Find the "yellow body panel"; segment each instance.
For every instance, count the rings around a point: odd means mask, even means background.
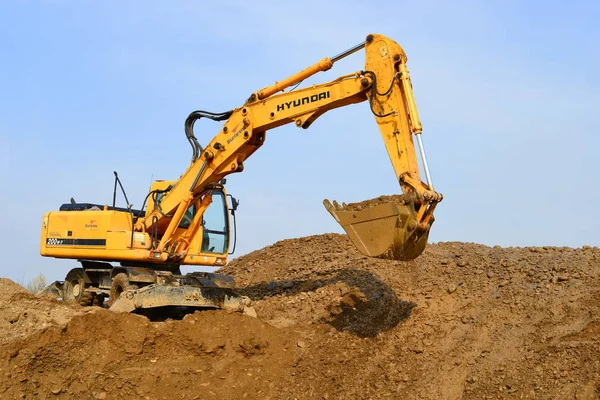
[[[46,213],[43,218],[40,246],[40,255],[61,258],[98,260],[107,261],[131,261],[157,263],[167,263],[166,257],[153,257],[149,249],[151,242],[150,235],[145,232],[132,232],[132,217],[130,213],[110,210],[94,210],[90,211],[59,211]],[[202,235],[198,235],[184,259],[179,263],[194,265],[225,265],[224,255],[214,254],[204,254],[199,251],[201,247]]]

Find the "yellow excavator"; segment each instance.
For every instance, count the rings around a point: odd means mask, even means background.
[[[289,123],[305,129],[326,111],[356,103],[366,102],[375,118],[403,195],[387,196],[361,203],[341,205],[324,199],[326,209],[344,229],[357,249],[367,256],[409,261],[420,255],[426,246],[435,208],[443,196],[433,188],[421,139],[422,129],[414,99],[404,51],[396,42],[384,36],[371,34],[361,43],[331,58],[327,58],[275,84],[252,93],[241,107],[222,113],[193,111],[184,123],[186,137],[192,148],[191,164],[177,181],[154,181],[140,209],[115,207],[117,184],[122,185],[115,171],[115,188],[112,205],[70,202],[43,216],[40,249],[43,256],[80,260],[81,267],[70,270],[63,282],[56,282],[50,290],[65,301],[85,305],[100,304],[108,297],[107,305],[113,310],[133,312],[169,306],[231,309],[253,314],[248,300],[236,294],[234,280],[221,274],[197,272],[181,275],[180,265],[225,266],[231,245],[230,234],[238,202],[225,191],[226,175],[243,171],[245,161],[264,144],[267,131]],[[365,69],[328,82],[296,90],[284,91],[321,71],[329,70],[335,62],[364,48],[366,53]],[[203,147],[195,136],[194,123],[202,118],[224,122],[219,132]],[[421,181],[414,137],[417,142],[426,182]]]

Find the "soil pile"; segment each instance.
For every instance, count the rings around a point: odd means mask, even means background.
[[[7,343],[21,339],[25,339],[34,333],[51,326],[65,326],[72,317],[78,314],[91,311],[79,307],[75,307],[47,298],[40,298],[35,296],[23,287],[6,278],[0,278],[0,344]]]
[[[241,293],[252,298],[259,319],[221,311],[198,312],[179,321],[150,322],[144,317],[93,308],[68,307],[53,301],[34,298],[8,280],[0,280],[0,334],[6,338],[0,341],[0,397],[81,398],[129,398],[322,399],[348,398],[457,399],[511,398],[548,399],[598,399],[600,387],[600,248],[495,248],[465,243],[431,244],[419,258],[410,262],[370,259],[359,254],[344,235],[329,234],[282,241],[234,260],[222,271],[235,277]],[[18,327],[26,310],[35,310],[40,322]]]
[[[257,319],[226,312],[209,311],[188,315],[183,320],[152,323],[145,317],[131,314],[122,314],[100,309],[95,312],[76,316],[65,327],[53,326],[14,344],[9,352],[5,373],[2,379],[2,386],[8,385],[3,396],[14,399],[24,395],[29,396],[68,398],[140,398],[163,399],[181,398],[190,399],[214,396],[231,399],[247,397],[252,394],[254,398],[265,398],[271,395],[280,370],[293,363],[295,346],[288,335],[282,335],[279,330]]]
[[[464,243],[441,243],[428,246],[422,256],[410,263],[366,258],[356,251],[345,236],[331,234],[283,241],[235,260],[225,268],[245,287],[243,292],[253,298],[259,316],[277,326],[293,326],[307,337],[307,350],[296,367],[294,378],[280,388],[286,398],[389,398],[466,399],[503,398],[600,399],[600,249],[587,247],[577,249],[548,247],[503,248]]]

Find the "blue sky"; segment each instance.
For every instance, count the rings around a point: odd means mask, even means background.
[[[183,121],[191,110],[225,111],[241,105],[252,92],[361,42],[368,33],[380,33],[395,39],[407,52],[417,104],[424,128],[423,137],[435,186],[446,197],[437,210],[431,241],[464,241],[506,246],[543,245],[569,246],[598,245],[600,147],[600,79],[597,71],[600,60],[600,7],[597,2],[521,1],[430,1],[408,2],[320,1],[306,0],[301,3],[266,1],[6,1],[0,2],[0,178],[4,184],[0,241],[6,245],[0,275],[25,283],[40,271],[50,279],[61,279],[77,262],[42,258],[38,249],[42,215],[73,197],[79,201],[111,203],[113,170],[118,171],[134,205],[140,207],[152,179],[175,179],[187,168],[191,152],[183,132]],[[230,176],[227,189],[241,200],[238,216],[238,256],[281,239],[341,230],[320,204],[323,198],[352,202],[400,191],[374,121],[366,103],[328,112],[307,131],[288,126],[267,133],[267,142],[246,164],[244,173]],[[363,55],[359,52],[305,83],[325,82],[363,68]],[[200,122],[196,129],[201,143],[205,143],[221,129],[217,123]]]

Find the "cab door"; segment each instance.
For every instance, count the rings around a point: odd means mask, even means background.
[[[202,236],[201,253],[214,254],[227,254],[229,249],[229,215],[225,192],[221,190],[215,190],[212,194],[212,202],[204,212],[202,223]]]

